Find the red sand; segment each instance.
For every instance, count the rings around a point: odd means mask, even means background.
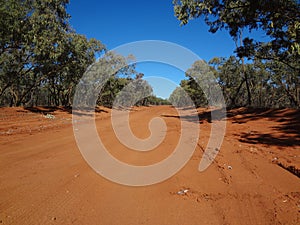
[[[34,108],[30,109],[16,108],[0,108],[0,224],[110,224],[114,225],[169,224],[176,225],[189,224],[244,225],[273,224],[300,225],[300,179],[282,167],[300,169],[300,122],[299,111],[289,109],[275,110],[264,110],[240,108],[228,112],[226,135],[220,151],[212,165],[201,174],[198,170],[198,165],[210,134],[209,112],[205,109],[199,109],[201,135],[193,157],[181,171],[169,179],[161,183],[144,187],[130,187],[113,183],[98,175],[90,168],[82,157],[75,143],[72,127],[71,115],[68,111],[61,109]],[[102,108],[97,114],[97,126],[101,137],[108,149],[113,149],[112,154],[122,161],[138,165],[152,164],[167,157],[177,143],[180,133],[179,118],[163,115],[176,115],[174,108],[167,106],[135,108],[129,117],[132,129],[138,137],[145,138],[150,134],[147,125],[153,116],[160,116],[167,124],[168,132],[164,142],[156,150],[145,153],[131,151],[119,143],[112,130],[109,109]],[[189,189],[186,194],[178,196],[177,192],[183,189]],[[55,119],[48,119],[43,116],[49,112]]]

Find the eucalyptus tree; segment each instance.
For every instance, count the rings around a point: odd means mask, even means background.
[[[269,39],[266,43],[246,37],[243,40],[243,45],[236,50],[240,56],[257,57],[262,59],[275,60],[283,63],[296,70],[300,69],[299,65],[300,47],[300,2],[297,0],[173,0],[175,14],[182,24],[187,24],[192,18],[203,18],[205,22],[209,27],[209,31],[214,33],[222,29],[226,29],[233,38],[238,38],[242,31],[246,29],[250,31],[255,30],[262,30]]]
[[[190,96],[189,95],[187,90],[185,90],[182,86],[180,87],[176,87],[176,88],[171,94],[168,100],[173,105],[177,107],[188,107],[193,105],[190,105],[191,101],[189,101]],[[182,80],[181,83],[186,82],[186,80]],[[186,85],[185,88],[187,88]]]
[[[195,106],[206,106],[210,104],[215,104],[214,100],[217,100],[219,96],[216,96],[217,91],[216,90],[217,81],[217,77],[215,77],[214,71],[206,62],[202,60],[198,60],[193,63],[191,67],[185,73],[187,79],[180,81],[180,88],[176,88],[170,96],[169,100],[178,106],[187,106],[192,102],[188,99],[190,98]]]
[[[202,18],[209,27],[209,31],[213,33],[223,29],[229,32],[231,36],[236,43],[236,50],[237,56],[241,59],[236,62],[239,72],[235,73],[237,81],[240,82],[234,94],[230,93],[233,89],[229,87],[227,82],[225,94],[232,99],[230,105],[240,105],[238,94],[245,93],[242,89],[246,86],[247,98],[247,103],[244,105],[253,106],[258,104],[255,93],[253,83],[257,78],[255,65],[259,59],[263,64],[267,63],[272,65],[272,80],[277,80],[275,86],[265,85],[260,87],[260,96],[262,96],[263,90],[267,87],[276,92],[279,84],[285,94],[281,94],[289,99],[290,104],[299,107],[299,96],[300,62],[300,2],[297,0],[201,0],[173,0],[175,16],[181,21],[181,25],[187,24],[191,19]],[[250,31],[259,30],[264,33],[266,37],[266,41],[257,40],[245,35],[246,31]],[[246,65],[244,57],[255,61],[253,68],[249,68],[250,64]],[[282,98],[279,104],[285,104]],[[282,78],[288,75],[288,79]]]
[[[10,105],[40,104],[69,105],[70,100],[75,84],[88,66],[94,62],[96,54],[104,51],[105,47],[101,42],[94,39],[88,40],[85,36],[77,34],[70,26],[69,21],[70,16],[66,11],[66,5],[70,2],[67,0],[27,0],[22,1],[16,0],[0,0],[0,14],[1,18],[0,23],[1,27],[0,36],[0,96],[2,104],[10,103]],[[39,98],[46,95],[48,99],[41,102]]]

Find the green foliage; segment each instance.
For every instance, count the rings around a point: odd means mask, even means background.
[[[178,106],[189,106],[193,104],[197,106],[201,106],[204,107],[208,105],[218,105],[220,99],[218,95],[222,93],[218,91],[218,82],[217,84],[213,68],[208,66],[206,62],[202,60],[199,60],[194,62],[192,66],[186,72],[187,80],[182,80],[180,84],[180,88],[175,89],[175,90],[171,95],[169,100],[173,103]]]
[[[129,76],[136,74],[135,65],[132,61],[134,61],[133,56],[124,57],[113,52],[110,51],[105,54],[101,56],[98,60],[89,67],[77,86],[76,97],[76,101],[75,105],[79,106],[90,107],[94,107],[95,104],[103,105],[108,107],[112,107],[114,99],[122,88],[123,88],[133,79]]]
[[[203,107],[209,105],[209,96],[214,87],[211,82],[202,82],[205,84],[200,86],[196,81],[200,82],[207,79],[207,75],[213,73],[216,80],[221,88],[224,99],[227,107],[238,107],[243,106],[265,108],[294,107],[300,107],[300,78],[298,73],[290,67],[282,63],[275,61],[266,61],[256,60],[243,65],[240,59],[233,56],[227,58],[214,58],[209,61],[211,68],[205,72],[201,67],[201,61],[196,61],[186,73],[189,78],[181,81],[180,88],[175,89],[171,95],[169,100],[177,106],[190,106],[185,94],[189,95],[195,105]],[[248,97],[249,93],[252,100],[249,105]],[[210,94],[204,95],[203,89]],[[249,87],[247,89],[246,80],[247,79]]]
[[[168,101],[157,97],[153,95],[153,89],[147,81],[143,79],[144,74],[138,72],[136,76],[133,80],[131,77],[121,78],[116,76],[110,77],[103,90],[104,90],[99,97],[98,103],[105,106],[110,107],[112,106],[118,108],[129,108],[132,106],[137,106],[160,105],[166,105],[170,104]]]
[[[217,78],[218,82],[221,87],[227,106],[243,105],[246,104],[246,99],[245,76],[242,75],[242,66],[240,61],[236,57],[232,56],[227,59],[223,58],[214,58],[208,62],[215,68],[215,75]]]
[[[175,16],[181,21],[182,26],[186,24],[192,19],[197,18],[203,18],[205,22],[209,27],[209,31],[214,33],[222,29],[227,30],[236,43],[237,47],[236,52],[239,58],[231,57],[229,59],[219,58],[215,58],[210,61],[211,66],[215,69],[214,73],[222,89],[225,100],[228,106],[284,107],[283,106],[299,107],[300,64],[300,2],[296,0],[173,0]],[[250,31],[257,30],[263,31],[270,41],[264,42],[254,40],[249,37],[242,38],[244,29]],[[183,88],[187,83],[190,89],[191,96],[197,94],[201,99],[203,95],[189,80],[182,82]],[[245,64],[243,57],[254,60],[251,63]]]
[[[245,73],[247,76],[240,75],[243,70],[243,66],[238,59],[232,56],[227,60],[223,61],[223,63],[218,65],[217,70],[219,83],[222,88],[224,96],[229,107],[241,106],[266,107],[300,107],[299,94],[299,90],[300,84],[299,75],[287,65],[274,61],[266,61],[256,60],[253,62],[245,65]],[[248,93],[246,83],[246,77],[248,80],[250,94],[252,98],[252,102],[250,106],[247,101]]]
[[[169,98],[169,100],[172,104],[173,105],[177,107],[186,107],[191,106],[193,105],[191,99],[191,98],[188,93],[190,91],[184,89],[188,88],[186,84],[183,89],[183,87],[177,87],[171,94]],[[181,84],[188,81],[185,80],[182,80],[181,83]]]
[[[1,27],[0,36],[0,104],[4,106],[8,104],[12,106],[41,104],[56,105],[70,105],[75,86],[78,81],[87,67],[95,61],[95,55],[105,50],[105,46],[95,39],[88,40],[85,36],[77,34],[70,26],[68,20],[70,17],[66,11],[66,6],[69,0],[26,0],[22,1],[12,0],[1,0],[0,12],[1,18],[0,23]]]
[[[164,99],[159,97],[157,97],[153,95],[152,95],[148,97],[148,101],[149,105],[171,105],[170,101],[168,99]]]
[[[190,19],[202,17],[209,27],[209,31],[214,33],[221,29],[226,29],[234,39],[239,38],[241,32],[246,28],[250,31],[260,29],[270,38],[269,42],[265,43],[254,40],[247,37],[243,40],[243,46],[237,47],[237,52],[240,57],[246,56],[250,58],[257,57],[263,59],[270,59],[279,61],[284,63],[296,70],[300,71],[300,44],[300,6],[299,1],[295,0],[173,0],[175,16],[181,21],[181,24],[187,24]]]
[[[67,0],[11,0],[5,1],[1,0],[0,13],[1,17],[0,44],[0,104],[13,106],[26,105],[59,105],[70,106],[73,101],[73,97],[76,87],[80,86],[77,101],[78,105],[90,106],[96,103],[111,107],[121,90],[126,86],[131,87],[130,92],[124,92],[118,100],[135,105],[147,105],[151,102],[160,102],[152,95],[152,89],[148,83],[142,79],[143,75],[139,73],[134,80],[131,76],[136,74],[133,56],[124,57],[113,52],[106,52],[105,46],[99,41],[95,39],[88,40],[85,36],[78,34],[70,27],[69,20],[70,16],[66,11]],[[97,55],[101,56],[96,63],[95,60]],[[87,70],[89,75],[82,77]],[[125,102],[129,100],[134,102]]]

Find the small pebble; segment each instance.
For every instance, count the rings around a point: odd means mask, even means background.
[[[187,189],[183,190],[181,190],[177,192],[177,194],[182,195],[186,194],[189,190]]]
[[[272,162],[274,162],[278,160],[277,156],[276,158],[275,156],[272,160]]]

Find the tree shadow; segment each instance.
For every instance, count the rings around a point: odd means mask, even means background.
[[[24,110],[17,110],[17,112],[27,112],[29,111],[33,113],[37,113],[46,115],[47,114],[58,112],[65,112],[71,114],[82,115],[87,115],[93,110],[89,108],[82,108],[80,111],[72,110],[72,107],[64,107],[58,106],[60,107],[54,106],[44,106],[42,107],[24,107]],[[108,111],[97,107],[94,110],[94,112],[98,113],[105,112],[103,113],[108,113]]]
[[[256,133],[250,132],[252,133],[242,133],[239,138],[239,141],[244,143],[255,144],[274,145],[282,147],[300,146],[300,141],[299,137],[294,137],[289,135],[283,134],[280,135],[280,137],[274,135],[269,133]]]
[[[57,111],[64,111],[70,113],[71,113],[72,109],[69,107],[65,107],[49,106],[39,106],[35,107],[24,107],[24,110],[17,110],[17,112],[24,112],[29,111],[33,113],[46,114],[53,113]]]
[[[179,118],[192,122],[202,123],[205,121],[209,123],[212,123],[213,120],[217,120],[216,121],[225,119],[226,117],[225,110],[223,109],[217,109],[211,110],[207,109],[203,111],[198,113],[197,115],[189,115],[181,116],[181,117],[177,115],[168,115],[164,114],[160,116],[165,117],[171,117],[181,119]],[[188,110],[191,108],[183,108],[183,110]]]
[[[294,109],[266,109],[244,108],[234,109],[228,112],[227,117],[234,123],[242,124],[251,121],[267,118],[272,121],[277,122],[278,125],[271,127],[273,129],[266,133],[251,132],[249,133],[243,132],[240,136],[239,140],[244,143],[257,144],[274,145],[283,147],[294,146],[300,146],[300,110]]]
[[[300,110],[294,109],[279,109],[257,108],[234,108],[232,109],[228,109],[226,113],[226,118],[233,123],[244,124],[253,121],[260,120],[266,118],[279,124],[275,126],[267,133],[249,132],[251,133],[243,132],[238,135],[240,143],[241,142],[253,144],[257,144],[274,145],[282,147],[295,146],[300,146]],[[224,114],[224,109],[215,109],[211,110],[204,110],[198,113],[199,122],[202,123],[205,121],[211,123],[215,120],[221,120],[225,119]],[[184,116],[180,118],[190,121],[196,121],[194,115],[189,116]],[[179,116],[167,115],[161,115],[164,117],[172,117],[180,119]],[[212,117],[212,111],[214,116]]]
[[[180,119],[191,122],[202,123],[202,122],[199,117],[198,115],[183,115],[185,116],[173,115],[163,114],[160,116],[168,118],[175,118]]]
[[[232,119],[233,123],[244,124],[242,123],[247,123],[247,122],[260,119],[265,118],[277,119],[282,118],[282,113],[288,109],[278,109],[258,108],[246,108],[244,107],[242,108],[228,109],[227,114],[227,118],[228,118]]]

